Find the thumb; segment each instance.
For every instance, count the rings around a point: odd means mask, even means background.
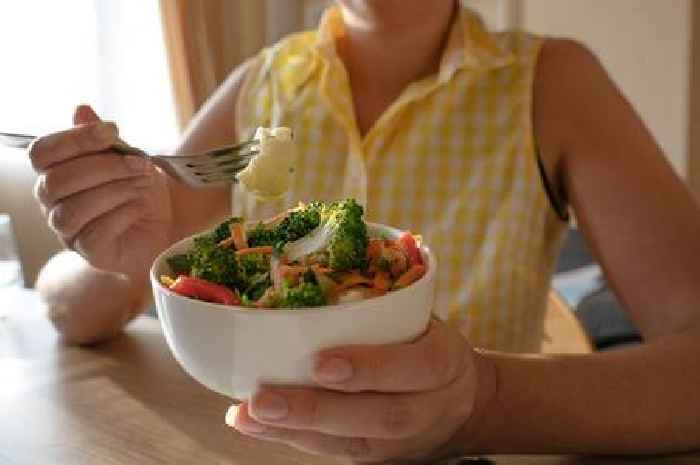
[[[79,105],[74,112],[73,122],[76,125],[102,121],[99,117],[89,105]]]

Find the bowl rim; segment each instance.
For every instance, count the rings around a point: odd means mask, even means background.
[[[223,311],[241,315],[270,315],[289,316],[293,315],[312,314],[344,311],[388,299],[408,292],[417,285],[428,280],[433,280],[437,270],[437,258],[428,246],[421,244],[420,250],[425,262],[427,257],[427,271],[421,278],[405,288],[389,292],[383,295],[348,303],[311,307],[285,308],[254,308],[241,306],[220,304],[186,297],[172,291],[160,282],[160,276],[156,275],[156,269],[172,254],[172,250],[187,242],[192,242],[194,238],[209,231],[205,230],[186,237],[172,244],[160,253],[154,260],[149,271],[151,283],[155,293],[157,285],[160,290],[172,298],[186,302],[192,302],[214,311]],[[369,228],[387,231],[396,236],[407,231],[379,223],[367,222]]]

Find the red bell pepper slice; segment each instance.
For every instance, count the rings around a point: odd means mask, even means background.
[[[423,265],[423,260],[420,251],[417,246],[416,242],[413,236],[410,232],[404,232],[398,237],[397,241],[401,247],[408,257],[411,265]]]
[[[237,294],[232,291],[227,287],[207,281],[202,279],[181,275],[176,280],[169,288],[172,291],[184,296],[198,299],[210,302],[227,305],[239,305],[241,302]]]

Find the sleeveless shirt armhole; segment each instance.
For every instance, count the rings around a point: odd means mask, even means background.
[[[556,194],[544,168],[541,158],[539,147],[535,142],[535,151],[539,173],[541,178],[546,195],[552,208],[559,219],[564,222],[569,222],[569,211],[566,202],[561,197]]]

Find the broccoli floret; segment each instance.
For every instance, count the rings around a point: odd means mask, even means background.
[[[267,289],[272,286],[272,284],[269,273],[260,273],[253,276],[248,279],[244,290],[242,293],[242,298],[249,303],[254,302],[261,298]]]
[[[167,260],[167,262],[170,267],[173,274],[177,276],[182,274],[187,275],[189,274],[192,266],[190,258],[188,254],[180,254],[169,257]]]
[[[235,288],[240,284],[239,269],[234,251],[229,248],[218,246],[218,242],[214,234],[205,234],[194,239],[194,245],[188,254],[191,265],[190,275],[199,278],[215,283],[227,286],[231,288]]]
[[[218,243],[230,237],[231,236],[230,225],[243,222],[243,218],[237,217],[233,217],[221,223],[212,231],[211,235],[213,240]]]
[[[277,236],[277,242],[283,242],[285,243],[295,241],[308,234],[320,225],[320,214],[323,204],[316,202],[307,205],[302,209],[292,211],[275,229]]]
[[[239,272],[245,277],[250,277],[262,273],[268,272],[270,267],[269,262],[269,256],[261,254],[247,254],[249,255],[244,255],[238,258],[239,264]]]
[[[253,230],[248,232],[248,242],[251,247],[266,246],[272,246],[280,252],[285,244],[296,240],[308,234],[319,226],[320,218],[321,203],[314,202],[301,209],[293,211],[286,216],[278,225],[270,228],[265,227],[261,222]]]
[[[260,254],[251,254],[239,257],[238,261],[239,265],[239,286],[242,291],[242,295],[246,295],[250,301],[255,301],[260,298],[267,288],[272,285],[269,272],[269,256]]]
[[[250,247],[269,246],[273,246],[279,241],[277,232],[272,228],[267,229],[263,223],[260,223],[247,233],[248,243]]]
[[[280,307],[295,308],[305,307],[322,306],[327,304],[326,297],[319,285],[308,282],[302,282],[301,284],[295,287],[284,287],[277,305]]]
[[[319,209],[320,221],[318,227],[305,236],[298,240],[287,244],[284,249],[290,260],[294,261],[311,254],[325,250],[327,251],[330,268],[340,271],[362,268],[366,266],[366,249],[369,242],[366,225],[363,219],[363,208],[353,199],[345,200],[321,205]]]

